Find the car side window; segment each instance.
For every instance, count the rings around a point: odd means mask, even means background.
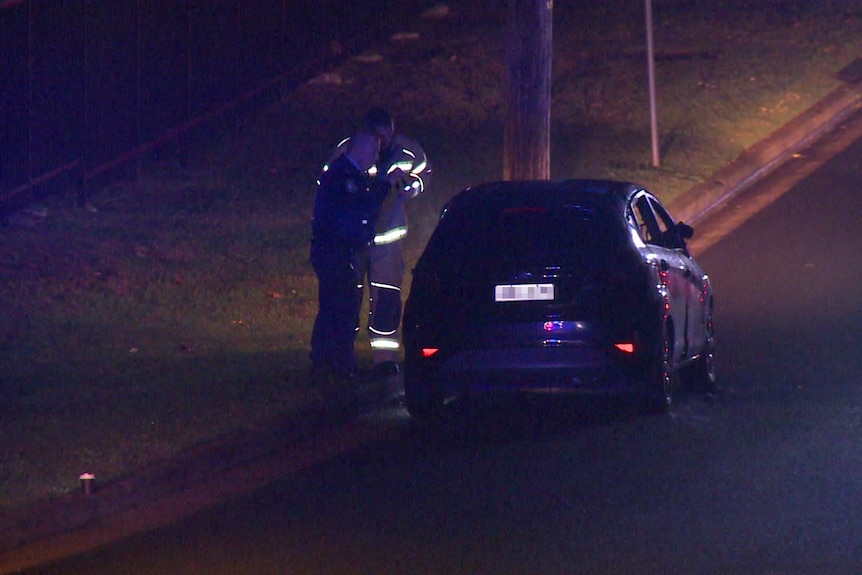
[[[657,222],[648,198],[645,194],[641,194],[635,200],[632,206],[641,236],[644,241],[649,244],[653,244],[657,243],[661,233]]]
[[[693,229],[689,226],[680,222],[675,222],[666,209],[656,198],[650,196],[649,200],[659,232],[655,242],[656,244],[669,249],[680,250],[688,254],[685,239],[692,237]]]
[[[650,202],[651,206],[655,215],[660,234],[664,237],[666,233],[674,227],[674,221],[666,210],[658,201],[651,197]]]

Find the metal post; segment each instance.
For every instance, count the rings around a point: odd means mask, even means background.
[[[194,16],[192,4],[194,0],[188,0],[187,5],[187,46],[186,63],[187,67],[186,72],[187,76],[186,97],[186,121],[190,120],[192,116],[192,103],[193,49],[194,31],[193,20]]]
[[[193,48],[194,40],[194,15],[193,0],[187,0],[187,37],[186,72],[187,76],[186,89],[186,123],[190,122],[192,118],[193,100],[193,86],[194,52]],[[187,139],[184,135],[180,135],[177,139],[179,147],[180,162],[183,168],[188,167],[188,144]]]
[[[35,60],[34,51],[33,25],[34,13],[33,1],[29,0],[27,4],[27,41],[28,63],[28,85],[27,90],[28,106],[27,129],[27,178],[30,182],[34,176],[35,167],[34,156],[33,128],[34,118],[34,85],[35,79],[34,64]]]
[[[141,147],[143,140],[142,113],[142,65],[143,52],[142,39],[143,27],[142,0],[137,0],[136,5],[136,95],[135,106],[136,130],[135,141],[136,147]],[[140,185],[142,172],[142,156],[139,155],[136,159],[136,172],[135,177],[136,185]]]
[[[649,96],[650,100],[651,137],[652,141],[652,167],[660,167],[658,128],[656,104],[655,72],[654,67],[653,33],[652,10],[651,0],[645,0],[646,26],[648,67]]]
[[[77,201],[79,206],[83,207],[88,200],[89,194],[87,173],[91,165],[90,150],[91,146],[90,119],[89,111],[90,105],[90,53],[90,0],[82,0],[83,24],[82,60],[83,64],[82,101],[81,107],[83,116],[82,120],[83,124],[80,169],[80,179],[78,183],[78,194]]]

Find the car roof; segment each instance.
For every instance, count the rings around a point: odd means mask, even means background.
[[[452,198],[447,207],[456,210],[470,209],[491,206],[498,209],[526,205],[555,206],[575,200],[606,202],[624,201],[643,188],[630,182],[598,179],[568,179],[560,180],[506,181],[491,182],[469,187]]]

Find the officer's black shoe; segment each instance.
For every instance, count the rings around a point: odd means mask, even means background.
[[[375,364],[372,370],[372,376],[375,381],[383,381],[388,378],[397,376],[399,372],[399,366],[397,362],[393,361],[386,361]]]

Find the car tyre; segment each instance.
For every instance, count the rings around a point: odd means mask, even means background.
[[[687,373],[686,383],[687,387],[693,391],[703,393],[718,393],[720,390],[716,380],[715,365],[715,342],[714,329],[711,310],[707,318],[706,329],[706,339],[703,350]]]
[[[650,362],[643,402],[644,406],[644,412],[648,415],[664,415],[670,413],[673,405],[673,396],[675,385],[675,374],[673,369],[671,349],[673,344],[671,332],[666,325],[662,327],[659,343]]]

